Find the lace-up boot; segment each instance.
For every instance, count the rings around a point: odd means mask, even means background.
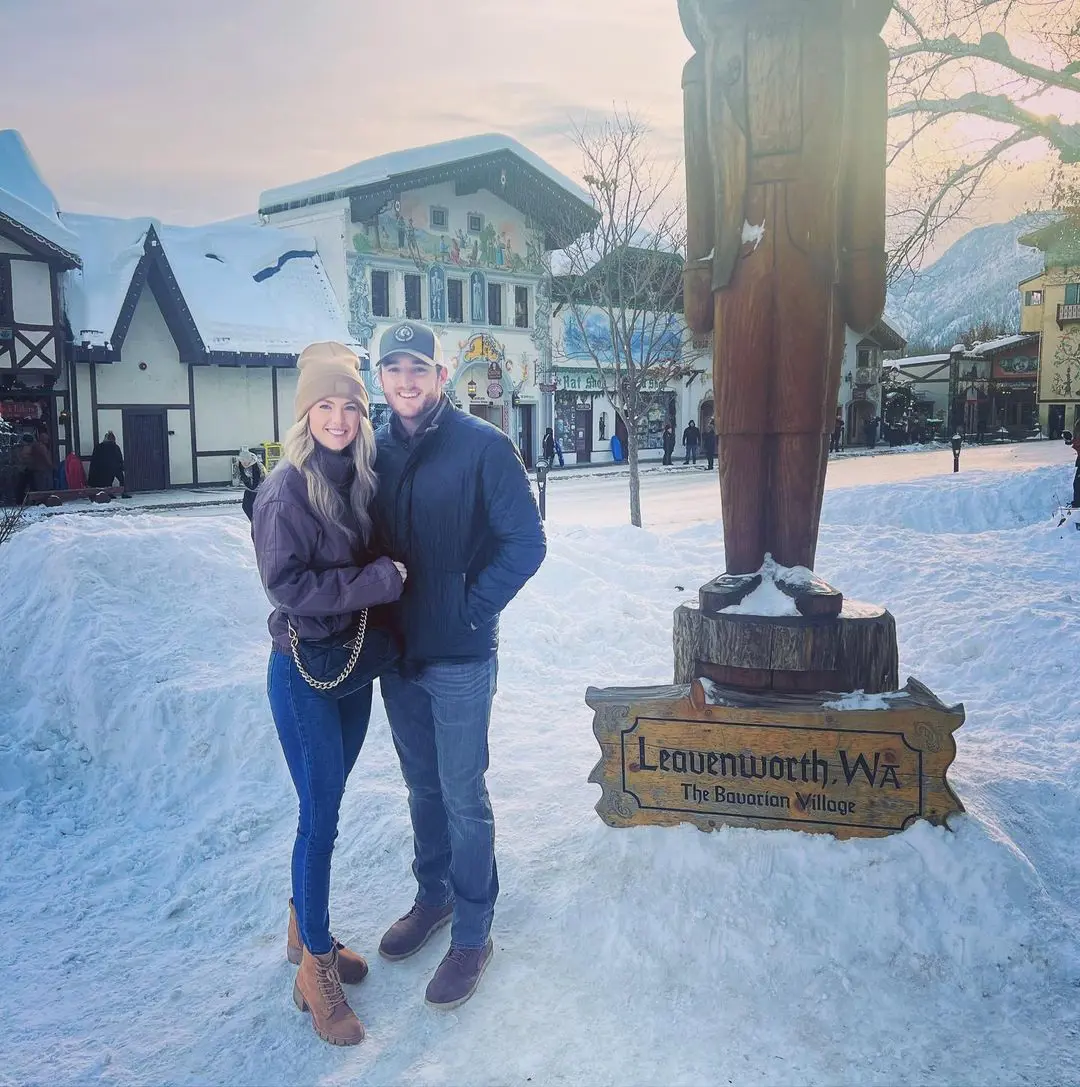
[[[338,969],[342,985],[358,985],[368,975],[369,965],[362,956],[352,951],[331,935],[332,944],[338,955]],[[293,900],[289,899],[289,920],[287,940],[287,957],[289,962],[297,965],[301,962],[303,949]]]
[[[390,961],[398,961],[409,957],[419,951],[433,934],[448,923],[453,917],[453,902],[440,907],[433,907],[414,904],[408,913],[394,923],[384,935],[379,947],[380,956]]]
[[[346,1001],[338,971],[338,951],[334,948],[324,955],[314,955],[303,947],[301,962],[294,985],[293,998],[298,1009],[311,1014],[314,1029],[322,1039],[332,1044],[345,1046],[359,1044],[365,1037],[364,1027]]]
[[[450,1010],[464,1003],[472,996],[493,953],[493,944],[490,938],[484,948],[461,948],[452,946],[440,964],[427,987],[426,1002],[429,1006],[443,1010]]]

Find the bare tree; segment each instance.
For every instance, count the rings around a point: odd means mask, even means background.
[[[649,150],[648,128],[630,113],[616,111],[610,120],[574,128],[574,138],[582,157],[582,180],[599,215],[592,231],[577,238],[562,253],[552,291],[556,319],[562,318],[564,333],[553,346],[553,360],[558,364],[582,359],[592,367],[591,388],[603,393],[626,428],[631,524],[641,527],[639,450],[655,440],[668,417],[666,392],[677,380],[691,379],[708,347],[695,347],[682,314],[682,272],[685,247],[685,210],[674,194],[678,167],[662,166]]]
[[[962,217],[975,196],[1003,174],[1018,147],[1039,142],[1059,166],[1080,163],[1080,125],[1061,120],[1063,110],[1080,103],[1080,25],[1076,0],[895,0],[886,32],[891,54],[889,163],[910,180],[891,184],[889,276],[892,280],[918,265],[939,230]],[[976,135],[965,119],[981,119]]]

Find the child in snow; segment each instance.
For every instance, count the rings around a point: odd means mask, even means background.
[[[250,522],[252,519],[256,493],[265,476],[265,472],[257,457],[250,449],[242,448],[238,454],[238,474],[245,491],[242,501],[242,509]]]

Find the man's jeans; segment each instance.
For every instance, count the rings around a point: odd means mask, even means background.
[[[337,701],[316,693],[299,674],[292,657],[274,649],[268,665],[267,692],[278,735],[299,800],[299,819],[292,857],[292,892],[301,939],[312,954],[324,954],[332,950],[328,910],[331,858],[338,827],[338,815],[346,781],[356,761],[368,729],[372,696],[371,685]]]
[[[417,904],[435,907],[454,901],[452,946],[481,949],[487,942],[499,888],[494,853],[494,820],[484,778],[489,763],[488,732],[492,700],[496,691],[497,657],[482,660],[428,663],[417,676],[405,680],[396,673],[380,677],[381,689],[408,794],[414,837],[414,874],[418,883]]]

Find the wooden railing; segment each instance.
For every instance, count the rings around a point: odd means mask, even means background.
[[[1080,321],[1080,304],[1070,304],[1066,303],[1057,305],[1057,321],[1059,326],[1068,321]]]

